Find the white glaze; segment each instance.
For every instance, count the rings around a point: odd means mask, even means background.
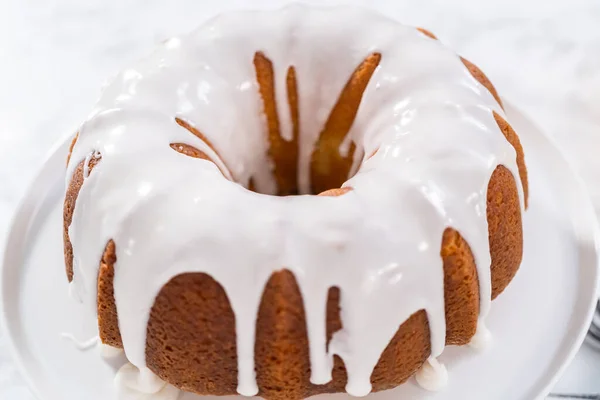
[[[491,333],[484,323],[480,322],[477,327],[476,334],[470,339],[469,346],[474,349],[481,351],[487,349],[492,343],[493,339]]]
[[[344,7],[326,9],[291,6],[277,11],[232,13],[214,19],[189,35],[169,40],[149,57],[121,73],[107,86],[90,118],[83,124],[66,174],[69,181],[78,163],[97,150],[103,157],[82,185],[69,231],[74,253],[74,282],[85,301],[95,310],[98,264],[108,240],[115,240],[117,256],[114,285],[119,324],[127,357],[136,367],[145,368],[146,325],[156,294],[171,278],[185,272],[206,272],[222,284],[236,317],[238,360],[238,392],[247,396],[258,393],[254,373],[254,337],[256,316],[263,289],[272,272],[285,267],[294,273],[303,296],[310,344],[311,382],[324,383],[330,380],[333,353],[343,357],[348,374],[347,392],[363,396],[371,391],[370,374],[399,325],[418,310],[425,309],[430,323],[432,358],[442,353],[445,341],[443,274],[440,246],[445,227],[455,227],[469,243],[476,261],[480,286],[480,322],[485,318],[491,302],[490,261],[486,212],[487,183],[497,165],[505,165],[514,175],[524,205],[515,152],[498,128],[491,111],[504,114],[490,93],[472,77],[455,53],[415,30],[363,9]],[[224,178],[214,163],[181,155],[170,148],[169,143],[186,143],[206,152],[219,167],[244,186],[252,178],[261,193],[275,193],[276,185],[267,155],[267,129],[252,61],[256,51],[261,51],[274,63],[277,106],[284,138],[292,137],[285,82],[288,66],[295,66],[298,85],[300,124],[299,185],[304,194],[310,186],[309,162],[312,148],[329,113],[353,70],[369,55],[379,51],[383,57],[366,90],[349,137],[357,146],[354,169],[359,171],[345,185],[355,189],[337,198],[309,196],[277,197],[253,193]],[[329,287],[340,287],[343,330],[334,334],[327,353],[325,342],[325,305]],[[213,144],[218,154],[174,121],[177,116],[199,129]],[[365,155],[379,149],[375,156],[361,163]]]
[[[118,357],[122,355],[123,354],[123,350],[100,342],[99,344],[99,348],[100,356],[104,359],[113,359]]]
[[[442,389],[447,385],[448,379],[448,375],[446,367],[435,358],[429,358],[415,374],[415,378],[418,384],[423,388],[429,391],[438,391]]]
[[[115,379],[115,384],[117,391],[117,400],[177,400],[181,392],[173,386],[166,383],[154,374],[147,368],[139,369],[129,363],[127,363],[118,370]]]

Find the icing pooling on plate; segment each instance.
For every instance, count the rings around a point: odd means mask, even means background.
[[[131,399],[140,400],[177,400],[180,394],[179,390],[173,386],[166,383],[156,376],[147,368],[143,368],[139,369],[128,363],[121,367],[116,375],[115,382],[117,389],[117,398],[120,400],[127,400]]]
[[[97,151],[103,157],[81,186],[69,231],[74,257],[74,286],[95,311],[99,260],[109,239],[116,243],[117,261],[113,288],[126,357],[136,368],[145,369],[146,327],[153,302],[161,288],[175,276],[189,272],[206,272],[223,286],[236,317],[238,364],[238,393],[251,396],[258,392],[254,369],[255,322],[264,286],[273,272],[286,268],[294,273],[304,300],[311,367],[311,382],[321,384],[330,381],[334,353],[343,359],[348,375],[347,392],[358,396],[371,392],[370,374],[399,326],[414,313],[424,308],[429,321],[432,358],[442,353],[445,342],[444,283],[440,245],[445,228],[454,227],[468,242],[475,258],[480,286],[480,320],[484,320],[491,302],[490,259],[486,213],[486,191],[491,174],[498,165],[506,166],[515,178],[523,208],[523,198],[515,152],[498,127],[492,113],[504,114],[492,95],[474,79],[456,54],[416,30],[358,7],[316,8],[293,6],[275,11],[229,13],[210,21],[191,34],[165,42],[152,55],[121,73],[107,86],[90,118],[82,126],[67,170],[68,181],[79,163]],[[277,188],[268,157],[267,127],[252,60],[258,50],[273,62],[276,100],[282,137],[291,138],[292,127],[285,82],[288,67],[295,66],[299,104],[299,189],[306,194],[310,185],[309,163],[313,147],[332,107],[356,67],[370,54],[381,53],[381,60],[366,89],[354,122],[341,151],[354,141],[356,174],[343,185],[355,189],[340,197],[296,196],[278,197],[250,192],[243,187],[252,178],[259,192],[275,193]],[[333,286],[340,287],[342,330],[335,333],[327,349],[325,331],[327,291]],[[217,164],[185,156],[170,149],[170,143],[184,143],[203,151]],[[202,132],[215,150],[175,122],[177,116]]]

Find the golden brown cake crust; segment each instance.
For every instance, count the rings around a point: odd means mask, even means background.
[[[171,143],[170,146],[173,150],[190,157],[202,159],[206,160],[211,161],[210,157],[200,150],[190,145],[183,143]],[[211,142],[207,139],[205,135],[186,121],[180,118],[174,118],[178,125],[187,130],[195,136],[201,140],[212,150],[218,155],[217,151]],[[221,171],[225,176],[225,171],[221,170]]]
[[[419,27],[416,29],[425,35],[432,39],[437,40],[437,38],[433,33],[426,29]]]
[[[71,243],[69,238],[68,229],[71,224],[78,195],[84,180],[84,159],[77,166],[66,192],[63,208],[63,239],[65,263],[67,277],[70,283],[73,278],[73,252]],[[88,164],[88,173],[90,173],[102,157],[98,155],[96,156],[90,157]],[[78,136],[78,134],[73,140],[70,147],[68,158],[70,159],[72,149],[74,146]]]
[[[493,111],[493,115],[498,125],[508,142],[512,145],[516,152],[517,164],[522,185],[524,196],[525,205],[527,208],[529,196],[528,176],[523,149],[518,136],[511,126],[500,115]]]
[[[381,54],[375,53],[368,57],[358,66],[344,88],[329,116],[315,146],[311,159],[311,184],[313,193],[319,193],[332,188],[340,187],[349,177],[350,170],[352,166],[355,145],[352,141],[347,156],[342,156],[338,150],[349,131],[355,119],[364,92],[373,73],[381,60]]]
[[[162,379],[184,390],[201,394],[225,395],[237,393],[237,364],[235,318],[226,294],[221,285],[208,275],[200,273],[187,273],[175,277],[161,289],[152,308],[147,329],[146,357],[148,367]],[[322,393],[344,392],[347,376],[342,360],[335,356],[332,382],[324,385],[311,385],[307,334],[303,301],[294,275],[282,265],[282,270],[272,274],[264,290],[257,317],[255,349],[257,380],[261,396],[268,399],[299,399]],[[492,297],[497,297],[514,277],[522,259],[522,229],[521,210],[516,182],[510,171],[499,165],[491,176],[487,193],[487,213],[491,259]],[[361,64],[341,95],[322,133],[311,161],[311,172],[314,190],[324,196],[341,196],[351,192],[352,188],[338,188],[348,178],[352,157],[340,157],[337,149],[350,128],[365,88],[381,56],[375,53]],[[446,345],[460,345],[468,343],[475,333],[480,303],[479,285],[475,260],[468,244],[457,231],[449,227],[444,231],[440,246],[440,255],[443,261],[446,322]],[[430,355],[430,332],[425,310],[420,310],[399,326],[398,330],[382,354],[371,376],[374,391],[395,387],[410,378]],[[296,172],[285,155],[273,149],[286,149],[286,143],[278,139],[279,125],[274,104],[272,63],[258,52],[254,62],[261,95],[263,99],[277,182],[282,184],[281,194],[290,194],[296,190]],[[116,347],[122,347],[113,287],[114,272],[118,267],[116,252],[119,243],[107,242],[98,273],[98,321],[101,341]],[[68,233],[76,200],[83,181],[83,160],[75,171],[68,189],[64,209],[65,258],[68,278],[72,279],[72,251]],[[528,195],[527,173],[522,149],[515,131],[495,112],[494,117],[506,138],[516,150],[519,172],[526,200]],[[342,327],[340,315],[340,289],[330,287],[327,305],[327,341]],[[294,68],[288,70],[288,98],[292,113],[295,141],[298,133],[297,94]],[[174,142],[170,147],[183,154],[196,158],[209,159],[200,149]],[[462,60],[473,75],[499,100],[489,80],[475,67]],[[183,121],[176,122],[202,139],[202,134]],[[90,159],[89,170],[102,160],[98,157]],[[340,173],[332,177],[326,174],[332,168]],[[255,190],[251,179],[248,189]],[[425,34],[435,39],[428,31],[420,30]],[[298,156],[292,152],[291,159]]]
[[[116,306],[114,299],[114,289],[113,285],[114,279],[114,267],[117,260],[114,241],[110,240],[106,247],[101,260],[99,268],[97,289],[98,289],[97,307],[99,334],[102,343],[119,348],[123,347],[120,331],[118,330],[119,325]]]
[[[256,52],[254,59],[254,63],[259,90],[263,101],[264,111],[267,121],[269,147],[268,154],[274,164],[274,173],[278,188],[278,196],[298,194],[296,180],[297,179],[299,126],[298,101],[295,71],[294,67],[289,67],[287,74],[287,84],[288,104],[291,113],[293,130],[292,140],[288,141],[281,136],[280,127],[275,98],[274,68],[272,63],[262,52]]]
[[[481,84],[490,92],[501,107],[503,107],[503,104],[496,90],[487,76],[474,64],[462,57],[461,56],[461,60],[466,67],[474,78]]]
[[[175,118],[176,123],[193,134],[205,143],[217,154],[217,150],[204,134],[200,132],[197,128],[193,127],[190,123],[178,117]]]
[[[477,66],[461,56],[460,58],[463,63],[467,68],[473,77],[481,84],[490,92],[501,107],[503,107],[502,102],[496,90],[489,79]],[[420,27],[416,29],[433,40],[439,40],[432,32]]]
[[[72,140],[70,145],[66,162],[68,166],[75,144],[76,143],[79,136],[79,133],[76,133],[76,134]]]
[[[476,332],[480,301],[479,284],[475,260],[468,244],[457,231],[451,228],[447,228],[443,235],[440,253],[443,259],[444,273],[446,328],[446,345],[462,345],[467,344]]]
[[[503,166],[498,166],[493,174],[488,187],[487,200],[487,213],[491,262],[492,299],[496,298],[508,285],[517,272],[521,263],[523,250],[523,237],[520,202],[515,181],[510,171]]]
[[[184,390],[204,394],[213,394],[220,395],[236,393],[237,381],[237,363],[235,333],[235,319],[226,295],[221,286],[208,275],[199,273],[188,273],[173,278],[160,292],[151,311],[147,332],[147,342],[146,355],[148,367],[165,380]]]

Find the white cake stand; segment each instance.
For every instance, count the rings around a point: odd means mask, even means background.
[[[529,400],[543,397],[548,393],[583,341],[595,305],[598,276],[598,229],[592,205],[579,180],[552,142],[514,108],[507,106],[509,120],[520,136],[524,146],[529,174],[531,195],[529,209],[525,215],[525,247],[523,264],[514,281],[493,305],[488,325],[494,337],[493,345],[481,353],[466,347],[448,347],[440,359],[448,368],[450,380],[447,388],[437,393],[426,392],[411,381],[394,390],[370,395],[373,400],[429,399],[462,400]],[[97,347],[82,352],[60,334],[67,331],[82,341],[94,337],[98,332],[86,332],[91,316],[68,297],[62,250],[62,198],[64,190],[65,159],[69,143],[66,139],[51,154],[20,205],[10,232],[0,276],[3,326],[15,359],[31,388],[40,400],[117,400],[112,380],[119,362],[108,363],[101,358]],[[183,400],[199,399],[201,397],[185,394]],[[347,395],[323,396],[346,400]]]

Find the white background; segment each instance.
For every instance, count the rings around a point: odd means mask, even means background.
[[[91,108],[105,79],[133,60],[149,52],[155,44],[171,36],[190,30],[219,9],[232,8],[244,1],[164,0],[0,0],[0,243],[4,242],[10,218],[27,185],[50,147],[68,132],[73,132]],[[492,80],[500,94],[522,110],[545,132],[552,136],[586,181],[596,207],[600,211],[600,104],[600,0],[553,1],[549,0],[464,0],[380,1],[354,1],[384,10],[387,14],[407,24],[426,27],[461,54],[481,67]],[[557,387],[557,391],[600,392],[600,354],[584,348]],[[23,400],[32,398],[9,359],[0,335],[0,400]],[[273,0],[269,4],[282,4],[286,2]],[[311,3],[333,3],[329,1],[311,1]]]

